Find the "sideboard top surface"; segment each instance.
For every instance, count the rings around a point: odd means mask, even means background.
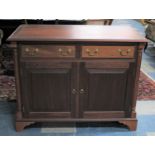
[[[8,41],[36,41],[80,41],[93,42],[95,41],[102,42],[146,42],[148,41],[133,28],[129,26],[112,26],[92,25],[20,25],[8,39]]]

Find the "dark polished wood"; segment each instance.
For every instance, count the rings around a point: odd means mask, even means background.
[[[47,46],[43,45],[26,45],[21,47],[22,49],[22,57],[26,58],[27,57],[48,58],[70,58],[75,57],[75,47],[73,46],[63,46],[57,45],[59,46],[53,45],[45,45]]]
[[[125,117],[126,107],[128,107],[130,103],[126,102],[132,98],[132,95],[128,96],[126,96],[127,92],[132,90],[127,89],[127,86],[131,84],[130,81],[132,81],[131,76],[129,79],[129,75],[130,65],[128,62],[122,62],[120,61],[119,63],[111,62],[111,63],[106,62],[98,63],[97,62],[81,63],[80,92],[83,88],[83,92],[81,92],[80,97],[82,105],[81,109],[83,109],[83,115],[84,119],[86,117],[95,118],[95,117],[94,113],[98,114],[101,112],[105,112],[111,114],[114,112],[122,111],[123,115],[122,114],[118,117]],[[91,111],[92,113],[92,117],[91,116]],[[102,115],[103,117],[104,119],[104,115]],[[114,117],[113,115],[110,117]]]
[[[17,132],[22,131],[25,127],[30,125],[35,123],[33,122],[25,122],[21,121],[23,122],[16,122],[16,130]]]
[[[21,79],[22,77],[21,86],[23,91],[22,96],[22,102],[24,106],[24,117],[50,117],[69,118],[74,114],[70,114],[72,113],[72,109],[71,104],[74,104],[74,101],[71,100],[71,95],[75,95],[73,91],[72,80],[74,67],[72,67],[72,63],[58,63],[60,62],[55,63],[49,62],[51,63],[46,63],[46,60],[45,62],[39,63],[29,63],[25,62],[20,65],[22,65],[21,72]]]
[[[41,25],[33,26],[21,25],[9,38],[9,40],[16,44],[15,56],[16,78],[16,82],[18,101],[16,119],[16,130],[20,131],[31,122],[64,122],[109,121],[117,121],[128,126],[130,130],[136,130],[137,122],[135,109],[136,103],[137,90],[141,59],[141,53],[146,43],[146,39],[139,35],[135,30],[130,27],[120,26],[80,26],[70,25],[66,26],[58,25],[53,26]]]
[[[91,42],[93,41],[97,42],[101,41],[108,42],[143,42],[145,43],[146,41],[136,30],[129,26],[123,27],[125,26],[111,26],[91,25],[22,25],[17,28],[17,29],[8,39],[8,41],[87,41]]]
[[[83,46],[82,49],[82,57],[85,58],[134,58],[135,52],[135,47],[133,46]]]
[[[86,24],[91,25],[111,25],[113,20],[114,19],[87,19],[86,22]]]
[[[130,129],[128,130],[135,131],[137,127],[137,120],[123,120],[121,121],[118,122],[125,125]]]

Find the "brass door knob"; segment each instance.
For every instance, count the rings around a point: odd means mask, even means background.
[[[80,94],[84,94],[85,93],[84,89],[80,89]]]
[[[77,93],[76,89],[72,89],[72,94],[76,94]]]

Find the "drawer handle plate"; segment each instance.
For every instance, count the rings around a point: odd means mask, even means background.
[[[93,51],[92,51],[88,49],[86,49],[86,51],[88,54],[88,56],[97,56],[99,54],[99,50],[97,49],[96,49]]]
[[[66,50],[64,50],[61,48],[58,49],[58,50],[60,54],[60,56],[70,56],[72,53],[72,49],[70,48]]]
[[[39,51],[39,49],[37,48],[33,49],[25,48],[25,54],[29,56],[35,56]]]
[[[118,49],[117,52],[119,52],[121,56],[126,56],[130,53],[131,49],[124,50],[120,49]]]

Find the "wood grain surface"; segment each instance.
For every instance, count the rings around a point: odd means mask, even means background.
[[[20,25],[16,30],[8,39],[8,41],[102,41],[106,42],[110,41],[117,42],[146,42],[146,39],[142,36],[133,28],[129,26],[112,26],[92,25]]]

